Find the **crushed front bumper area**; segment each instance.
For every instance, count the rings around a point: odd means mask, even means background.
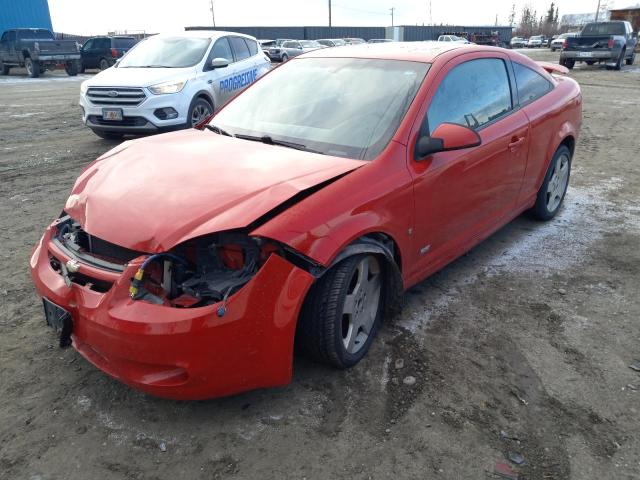
[[[178,308],[132,300],[129,295],[130,282],[144,258],[137,258],[127,263],[122,272],[109,271],[81,262],[77,271],[90,280],[68,285],[64,277],[50,265],[52,256],[63,264],[73,259],[54,242],[54,226],[48,228],[33,252],[30,263],[31,273],[39,294],[69,312],[73,320],[72,343],[75,349],[94,365],[122,382],[156,396],[183,400],[211,398],[228,395],[258,388],[285,385],[291,380],[295,327],[303,300],[314,279],[313,275],[273,253],[250,281],[227,299],[223,315],[219,316],[219,303],[196,308]]]

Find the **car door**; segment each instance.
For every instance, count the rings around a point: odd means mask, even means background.
[[[414,178],[415,212],[414,242],[416,259],[413,263],[418,271],[429,273],[458,256],[495,230],[514,211],[526,166],[529,128],[527,116],[516,108],[515,89],[508,57],[498,53],[464,54],[448,62],[437,75],[427,96],[427,108],[419,126],[420,132],[416,137],[428,135],[443,122],[457,123],[474,129],[481,137],[481,145],[463,150],[440,152],[420,160],[409,158],[410,170]]]
[[[231,47],[228,36],[224,36],[215,40],[214,44],[210,50],[202,71],[198,75],[207,86],[215,102],[214,108],[216,111],[228,101],[232,96],[233,89],[230,80],[234,77],[237,67]],[[217,58],[223,58],[229,60],[229,66],[221,68],[213,68],[211,65],[212,60]]]
[[[234,36],[230,36],[229,39],[236,63],[235,66],[234,77],[231,88],[231,97],[236,95],[254,81],[257,77],[257,72],[255,72],[255,58],[252,54],[247,43],[243,37]]]

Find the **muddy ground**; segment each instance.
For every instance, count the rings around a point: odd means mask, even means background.
[[[587,66],[574,69],[571,75],[581,83],[584,95],[584,126],[576,151],[571,187],[561,214],[547,225],[520,217],[458,261],[408,292],[402,316],[386,324],[365,362],[345,373],[296,359],[294,380],[289,386],[210,401],[176,402],[148,397],[111,379],[87,363],[72,349],[58,350],[53,333],[45,327],[41,306],[27,272],[29,252],[47,224],[59,213],[74,180],[84,166],[116,143],[99,139],[81,124],[78,103],[79,80],[56,73],[34,81],[19,73],[0,78],[0,479],[99,479],[343,478],[492,479],[495,462],[508,462],[509,451],[523,455],[526,464],[514,467],[523,479],[640,479],[640,374],[628,367],[640,354],[640,109],[640,65],[618,72]],[[540,51],[533,54],[538,59],[556,59],[558,55]],[[407,375],[417,378],[412,386],[402,382]]]

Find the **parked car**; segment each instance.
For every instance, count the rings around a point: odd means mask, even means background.
[[[37,290],[44,299],[46,321],[60,332],[61,345],[73,345],[88,361],[123,382],[154,395],[179,399],[202,399],[288,383],[291,379],[294,345],[311,358],[341,368],[353,367],[366,355],[383,320],[400,310],[403,292],[469,250],[526,209],[541,220],[551,220],[560,210],[569,180],[571,162],[581,122],[580,86],[570,77],[555,78],[546,71],[567,72],[557,64],[540,65],[523,55],[503,49],[417,42],[411,47],[352,47],[339,50],[315,50],[276,69],[238,96],[200,130],[194,129],[124,142],[102,156],[80,175],[59,217],[48,227],[31,256],[30,269]]]
[[[560,64],[572,70],[576,62],[584,62],[590,65],[597,63],[605,63],[608,69],[620,70],[623,64],[632,65],[635,60],[635,49],[638,42],[637,35],[628,21],[609,21],[588,23],[578,35],[565,38],[560,56]]]
[[[327,47],[342,46],[346,45],[346,42],[342,39],[320,39],[316,40],[318,43]]]
[[[370,39],[366,42],[369,43],[389,43],[395,41],[392,39]]]
[[[172,35],[156,35],[142,40],[114,66],[81,83],[80,103],[84,123],[97,135],[104,138],[120,138],[125,134],[151,133],[171,129],[192,127],[221,107],[234,96],[269,70],[270,62],[260,49],[255,38],[237,33],[218,31],[193,31]]]
[[[440,35],[437,40],[439,42],[451,42],[465,44],[469,44],[472,43],[468,40],[466,38],[454,35]]]
[[[282,47],[285,42],[296,41],[291,39],[278,39],[271,41],[267,44],[263,45],[263,50],[267,55],[272,62],[285,62],[291,57]]]
[[[94,37],[87,40],[80,49],[81,57],[80,71],[82,72],[86,69],[96,69],[104,70],[110,67],[138,42],[135,37],[117,36],[106,36],[104,37]]]
[[[283,43],[279,50],[280,52],[281,62],[285,62],[291,58],[295,57],[303,53],[317,49],[326,48],[326,46],[321,44],[314,40],[291,40]]]
[[[360,38],[344,38],[344,41],[349,45],[354,45],[366,43],[364,39]]]
[[[8,75],[13,67],[24,67],[30,77],[35,78],[47,70],[52,70],[59,64],[64,64],[67,75],[74,76],[78,74],[80,56],[78,45],[75,40],[57,40],[50,30],[33,28],[22,28],[5,31],[0,38],[0,72],[4,75]]]
[[[528,40],[524,38],[520,37],[513,37],[510,41],[510,47],[513,48],[525,48],[527,45]]]
[[[559,35],[554,39],[550,42],[550,45],[551,51],[561,50],[563,45],[566,38],[575,36],[579,33],[575,32],[568,32]]]
[[[542,35],[537,35],[539,36],[531,36],[527,42],[527,48],[539,48],[545,46],[546,39],[547,38]]]

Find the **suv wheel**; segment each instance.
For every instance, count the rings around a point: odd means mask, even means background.
[[[104,70],[108,69],[110,66],[108,61],[104,58],[102,58],[99,63],[99,67],[101,71]]]
[[[282,63],[284,63],[288,60],[288,56],[285,54],[283,54],[282,57]]]
[[[192,101],[189,109],[187,121],[186,128],[192,128],[212,114],[214,110],[210,103],[206,100],[202,98],[197,98]]]
[[[39,77],[40,73],[40,67],[39,62],[35,61],[34,61],[29,57],[28,56],[25,60],[25,67],[27,71],[27,73],[31,78],[35,78]]]

